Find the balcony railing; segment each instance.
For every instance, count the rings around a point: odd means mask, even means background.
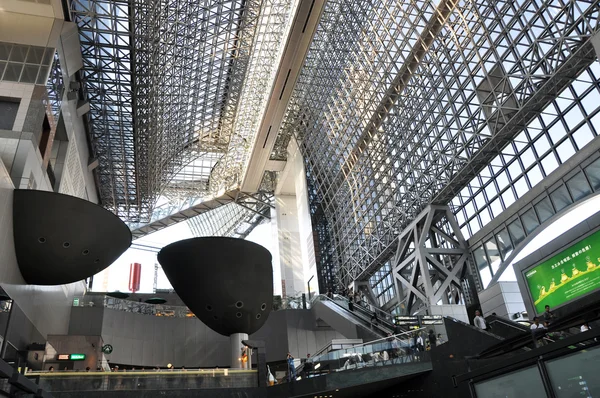
[[[31,372],[26,376],[35,381],[43,389],[51,392],[74,391],[102,391],[125,390],[158,390],[181,389],[249,388],[258,386],[257,372],[253,370],[208,369],[210,370],[165,371],[93,372],[75,372],[71,371],[59,372]]]

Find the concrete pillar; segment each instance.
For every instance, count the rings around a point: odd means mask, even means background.
[[[278,242],[278,251],[281,273],[282,296],[298,296],[303,293],[308,293],[308,281],[311,280],[311,295],[318,293],[318,282],[308,198],[306,179],[302,155],[293,139],[288,147],[288,159],[284,168],[280,174],[275,192],[275,214],[273,226],[277,230],[273,232]]]
[[[242,344],[242,340],[248,340],[248,334],[244,333],[237,333],[230,335],[231,357],[231,369],[242,369],[243,365],[240,359],[242,355],[242,348],[245,346]]]

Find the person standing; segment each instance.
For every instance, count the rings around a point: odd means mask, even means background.
[[[540,329],[540,332],[543,328],[544,330],[544,326],[540,324],[539,319],[538,317],[534,317],[533,321],[535,322],[532,324],[531,324],[530,328],[534,333]]]
[[[296,377],[296,373],[294,361],[294,357],[288,352],[287,356],[288,372],[288,382],[290,382],[295,381]]]
[[[433,329],[430,329],[429,332],[429,336],[428,336],[431,348],[432,350],[436,345],[436,336]]]
[[[545,306],[545,311],[543,314],[544,321],[546,321],[549,323],[551,323],[556,318],[554,314],[550,311],[550,306],[548,305]]]
[[[303,369],[303,374],[304,378],[306,378],[310,377],[310,373],[312,372],[313,365],[311,361],[310,360],[311,355],[312,354],[308,353],[306,359],[303,360],[304,364]]]
[[[474,326],[480,329],[485,330],[487,329],[487,326],[485,320],[481,314],[482,313],[478,310],[476,310],[475,315],[475,317],[473,321]]]
[[[591,330],[591,328],[587,322],[585,323],[580,327],[580,331],[583,332]]]

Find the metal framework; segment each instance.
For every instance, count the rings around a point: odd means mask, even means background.
[[[245,201],[244,202],[232,203],[225,205],[188,220],[188,224],[193,234],[198,237],[209,236],[223,236],[245,239],[254,228],[265,220],[269,220],[272,206],[269,202],[263,202],[258,199],[253,202]]]
[[[100,162],[96,171],[102,204],[136,228],[141,224],[153,222],[163,216],[166,207],[175,212],[190,204],[215,198],[237,189],[242,168],[254,142],[255,127],[279,56],[295,2],[291,0],[214,0],[202,2],[183,0],[69,0],[71,18],[79,27],[84,66],[81,72],[82,93],[89,101],[91,109],[86,116],[94,153]]]
[[[447,206],[433,206],[429,205],[399,236],[397,251],[391,262],[394,277],[399,283],[397,296],[400,306],[409,314],[414,314],[421,310],[440,303],[447,304],[458,304],[460,300],[460,292],[462,288],[462,276],[467,269],[466,264],[469,254],[468,246],[461,233],[453,214]]]
[[[399,233],[430,203],[448,204],[483,169],[543,110],[597,59],[590,38],[598,32],[600,1],[455,1],[330,0],[327,4],[290,103],[279,142],[293,135],[299,140],[315,190],[311,205],[318,225],[326,225],[326,233],[316,234],[326,249],[321,267],[331,267],[340,284],[347,286],[354,280],[366,280],[393,256],[397,246]]]

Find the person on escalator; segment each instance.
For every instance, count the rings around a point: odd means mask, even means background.
[[[436,345],[436,339],[437,339],[433,329],[430,329],[428,338],[430,343],[431,349],[434,349]]]
[[[348,306],[350,311],[354,311],[354,307],[353,298],[352,296],[349,296]]]
[[[371,317],[371,321],[372,325],[378,325],[378,319],[377,312],[375,311],[373,311],[373,313]]]

